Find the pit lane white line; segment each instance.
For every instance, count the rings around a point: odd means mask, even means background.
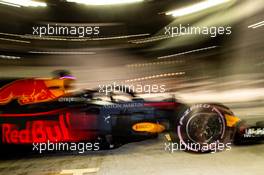
[[[61,175],[66,174],[81,175],[88,173],[97,173],[99,170],[99,168],[87,168],[85,169],[74,169],[62,170],[60,173]]]

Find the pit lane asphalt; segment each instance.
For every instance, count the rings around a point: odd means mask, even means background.
[[[193,154],[179,151],[172,153],[164,151],[164,143],[162,137],[157,140],[152,140],[129,144],[115,150],[107,151],[102,151],[94,153],[88,153],[80,155],[75,154],[67,155],[60,155],[32,157],[13,160],[1,161],[0,164],[0,174],[7,175],[59,175],[63,170],[76,169],[74,170],[83,169],[91,170],[98,169],[93,173],[85,173],[87,174],[112,175],[151,174],[156,175],[165,174],[169,175],[176,174],[183,174],[188,175],[199,174],[203,175],[220,174],[231,175],[235,174],[246,175],[252,174],[257,175],[263,175],[264,149],[264,145],[244,146],[234,146],[231,150],[213,154]]]

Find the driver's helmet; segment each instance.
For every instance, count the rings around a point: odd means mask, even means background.
[[[64,70],[57,70],[53,72],[53,78],[55,79],[59,79],[64,81],[64,87],[65,89],[69,89],[73,87],[72,85],[76,79],[76,77],[72,75],[70,71]]]

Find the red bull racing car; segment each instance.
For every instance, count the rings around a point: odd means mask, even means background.
[[[20,146],[51,142],[52,143],[69,143],[88,142],[97,144],[96,148],[105,149],[110,149],[118,147],[126,143],[154,138],[161,133],[166,133],[167,140],[172,143],[179,143],[184,146],[186,151],[197,152],[210,152],[216,148],[220,143],[225,147],[229,146],[229,143],[257,143],[263,141],[263,123],[259,122],[257,126],[249,126],[235,116],[229,108],[223,105],[214,103],[189,105],[180,102],[173,98],[166,99],[161,101],[148,101],[138,97],[129,89],[122,90],[125,95],[129,96],[129,101],[120,100],[113,98],[119,87],[114,87],[116,91],[107,95],[96,90],[85,90],[69,93],[75,78],[66,71],[60,71],[55,77],[46,79],[42,78],[10,79],[2,79],[0,82],[0,107],[1,147],[12,148],[9,146]]]

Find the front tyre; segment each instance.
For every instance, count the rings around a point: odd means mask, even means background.
[[[233,135],[232,129],[228,128],[226,124],[225,114],[232,115],[234,114],[226,107],[222,105],[214,104],[197,104],[187,108],[179,113],[178,119],[174,128],[174,131],[176,134],[175,140],[178,142],[180,148],[186,151],[195,152],[215,152],[222,151],[227,148],[230,149],[231,142]]]

